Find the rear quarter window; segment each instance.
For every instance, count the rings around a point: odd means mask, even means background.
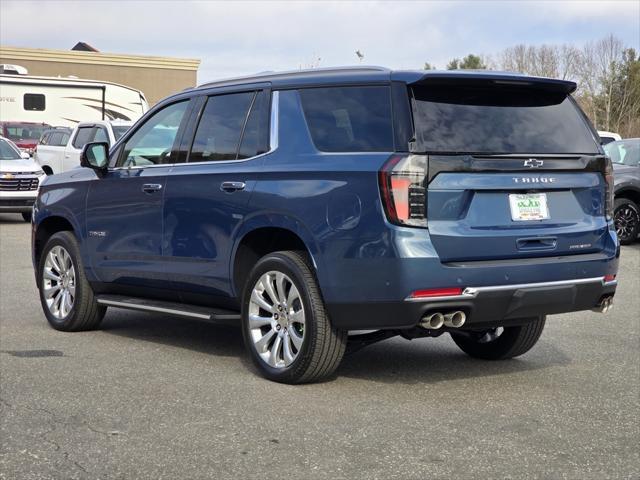
[[[394,150],[391,110],[390,90],[388,86],[358,86],[356,87],[334,87],[301,89],[299,92],[305,116],[313,142],[318,150],[328,152],[389,152]]]

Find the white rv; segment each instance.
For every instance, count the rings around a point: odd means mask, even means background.
[[[0,121],[45,123],[50,125],[75,127],[80,121],[103,120],[112,120],[135,121],[148,110],[148,104],[142,92],[130,87],[108,82],[58,77],[44,77],[8,74],[0,74]]]

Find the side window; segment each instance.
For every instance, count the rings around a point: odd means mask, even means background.
[[[24,110],[33,111],[45,111],[45,94],[32,94],[26,93],[28,94],[24,94],[23,100],[23,104]]]
[[[236,160],[242,130],[246,120],[248,111],[256,92],[241,93],[229,94],[209,97],[202,113],[196,132],[189,157],[189,162]]]
[[[95,142],[103,142],[110,143],[108,135],[106,129],[98,126],[99,127],[95,127],[95,133],[94,137],[92,141]]]
[[[66,146],[69,140],[70,134],[68,133],[62,133],[61,135],[61,139],[59,145],[60,146]]]
[[[47,134],[43,134],[39,142],[39,144],[43,145],[47,145],[50,143],[49,140],[50,135],[52,137],[54,136],[50,133],[45,133]]]
[[[49,133],[49,137],[47,143],[52,146],[60,146],[62,136],[62,132],[54,132],[50,134]]]
[[[140,166],[165,163],[171,163],[171,154],[178,131],[189,102],[185,100],[168,106],[157,112],[142,125],[126,142],[123,153],[116,164],[117,167]]]
[[[270,148],[268,144],[269,140],[268,132],[269,126],[269,105],[268,96],[265,91],[259,91],[256,96],[246,123],[240,147],[238,153],[238,159],[249,158],[265,152]]]
[[[90,142],[93,136],[93,127],[88,126],[86,127],[80,127],[77,132],[73,141],[73,147],[77,149],[83,149],[84,145]]]
[[[303,89],[299,91],[305,116],[314,144],[319,150],[329,152],[383,151],[393,151],[393,134],[391,118],[391,107],[389,87],[383,86],[363,86],[361,87],[339,87]]]

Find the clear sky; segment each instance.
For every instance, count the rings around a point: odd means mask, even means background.
[[[263,71],[293,69],[313,64],[325,67],[359,63],[354,51],[359,50],[364,54],[363,64],[387,66],[393,68],[421,68],[427,61],[443,69],[450,59],[471,53],[493,55],[507,47],[520,43],[533,44],[570,43],[579,45],[612,33],[622,39],[625,45],[640,50],[640,0],[510,1],[397,1],[393,2],[337,1],[209,1],[187,2],[160,0],[138,1],[67,1],[43,0],[39,2],[0,0],[0,41],[1,45],[43,48],[69,49],[78,41],[84,41],[104,52],[172,56],[202,59],[198,82]]]

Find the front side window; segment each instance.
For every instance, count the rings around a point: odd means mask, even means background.
[[[123,135],[130,127],[128,126],[113,126],[112,128],[115,141],[118,141]]]
[[[49,133],[44,133],[46,134],[43,134],[39,141],[39,144],[44,145],[48,145],[50,142],[49,137],[53,138],[53,134]]]
[[[102,127],[95,127],[95,132],[94,137],[92,141],[95,142],[102,142],[109,143],[109,138],[106,130]]]
[[[168,106],[157,112],[142,125],[127,141],[124,147],[123,155],[119,159],[116,166],[141,166],[165,163],[171,163],[171,155],[178,131],[188,106],[188,99]]]
[[[53,132],[49,134],[48,135],[48,139],[46,144],[53,146],[60,146],[61,141],[62,137],[62,133],[60,132]]]
[[[301,89],[300,94],[303,109],[314,144],[318,150],[328,152],[355,152],[359,151],[372,152],[385,152],[394,150],[391,111],[390,89],[386,86],[360,86],[356,87],[334,87]]]
[[[189,162],[236,160],[240,139],[249,109],[255,96],[255,92],[246,92],[209,97],[203,111],[194,139],[189,157]]]
[[[636,166],[640,165],[640,140],[634,139],[629,140],[625,140],[608,143],[604,148],[605,152],[611,159],[613,163],[631,166]]]
[[[23,101],[23,106],[25,110],[32,111],[45,111],[45,94],[32,94],[28,93],[24,94]]]
[[[70,134],[68,133],[64,133],[64,131],[61,135],[61,138],[59,143],[58,146],[66,146],[69,140],[70,136]]]
[[[21,155],[19,151],[18,151],[13,147],[6,141],[0,138],[0,160],[16,160],[21,159]]]
[[[74,148],[79,149],[83,149],[84,145],[88,143],[92,140],[93,134],[93,127],[88,126],[86,127],[80,127],[77,132],[74,139],[73,144]]]

